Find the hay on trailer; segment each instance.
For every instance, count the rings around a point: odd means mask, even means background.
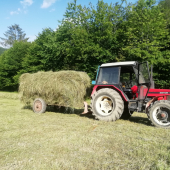
[[[83,105],[84,98],[86,95],[87,89],[90,88],[90,79],[88,75],[84,72],[72,71],[62,71],[54,72],[50,71],[48,72],[39,72],[31,74],[27,73],[21,75],[20,80],[19,92],[21,101],[25,103],[26,104],[31,104],[35,98],[42,98],[47,104],[51,105],[55,105],[69,107],[82,107]]]

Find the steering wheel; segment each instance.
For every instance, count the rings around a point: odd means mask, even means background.
[[[126,88],[130,88],[134,85],[132,85],[132,80],[128,80],[130,81],[123,82],[125,83],[125,86]]]

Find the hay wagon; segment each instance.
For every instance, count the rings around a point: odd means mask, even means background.
[[[36,113],[44,113],[46,110],[46,106],[49,105],[53,105],[76,108],[79,107],[83,107],[83,102],[86,95],[87,90],[90,86],[90,79],[88,75],[84,72],[72,71],[62,71],[54,72],[50,71],[48,72],[39,72],[30,74],[28,73],[21,75],[20,80],[19,92],[21,101],[25,103],[27,105],[33,105],[33,111]]]

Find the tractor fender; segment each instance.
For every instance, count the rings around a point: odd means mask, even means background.
[[[157,97],[153,97],[151,100],[150,99],[148,103],[147,101],[145,108],[145,110],[146,112],[151,103],[157,100],[167,100],[167,96],[155,96]]]
[[[147,103],[145,107],[145,110],[146,112],[151,103],[155,101],[156,99],[157,101],[158,96],[153,98],[148,102]]]
[[[148,101],[145,107],[145,113],[149,112],[148,111],[148,108],[152,102],[156,101],[157,100],[165,100],[165,96],[155,96],[157,97],[153,97],[149,102]]]
[[[127,102],[129,100],[127,98],[122,91],[113,85],[95,85],[93,88],[93,90],[91,94],[91,96],[97,91],[103,88],[109,88],[115,90],[121,95],[123,100]]]

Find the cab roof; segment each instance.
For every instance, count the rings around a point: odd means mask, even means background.
[[[120,62],[106,63],[101,65],[100,67],[105,67],[118,66],[127,66],[125,65],[130,66],[128,65],[132,66],[136,66],[137,64],[137,62],[135,61],[128,61],[124,62]]]

